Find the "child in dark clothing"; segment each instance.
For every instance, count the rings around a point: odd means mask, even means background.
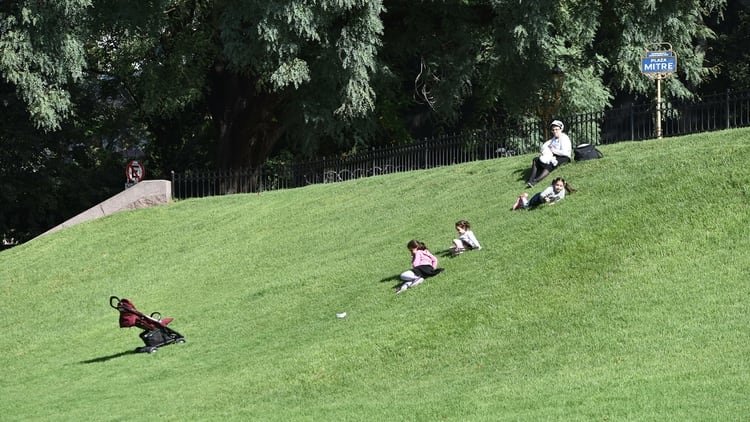
[[[537,193],[529,199],[527,193],[521,194],[511,210],[532,208],[542,204],[553,204],[561,200],[565,197],[566,191],[572,193],[576,191],[562,178],[558,177],[553,180],[551,185],[541,192]]]

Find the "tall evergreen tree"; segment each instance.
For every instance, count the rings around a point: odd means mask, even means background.
[[[431,115],[443,114],[448,122],[459,121],[465,123],[471,121],[470,113],[481,116],[479,125],[511,117],[539,118],[540,111],[554,101],[555,92],[553,70],[562,69],[565,77],[557,112],[563,114],[598,111],[610,106],[614,97],[622,93],[640,96],[652,93],[654,83],[640,73],[640,61],[648,48],[666,48],[660,42],[668,42],[679,57],[679,76],[668,79],[666,89],[675,97],[689,97],[693,89],[712,75],[704,63],[706,41],[715,36],[703,20],[708,16],[720,16],[725,6],[725,0],[642,0],[638,1],[548,0],[464,0],[456,4],[438,1],[398,2],[389,5],[386,13],[383,58],[400,81],[415,81],[414,89],[423,113],[431,110]],[[408,108],[414,107],[403,102],[390,101]]]
[[[73,111],[68,86],[82,79],[120,84],[123,107],[131,107],[133,118],[146,126],[163,156],[175,152],[166,145],[194,145],[186,139],[204,137],[216,143],[213,154],[201,155],[220,168],[258,167],[282,140],[297,150],[319,150],[322,143],[334,144],[324,150],[351,149],[358,141],[368,145],[383,127],[394,138],[407,136],[400,119],[408,115],[414,126],[435,128],[485,124],[499,119],[536,117],[553,89],[550,71],[558,66],[566,73],[558,113],[602,110],[619,91],[644,96],[654,85],[638,71],[638,63],[646,48],[656,41],[669,42],[679,56],[679,77],[669,78],[667,88],[674,96],[686,96],[710,74],[703,64],[705,41],[714,35],[702,19],[723,10],[726,0],[553,0],[463,0],[455,3],[433,0],[393,1],[385,7],[381,1],[351,0],[216,0],[154,0],[128,3],[114,0],[23,1],[1,3],[0,74],[16,88],[38,126],[55,129]]]
[[[84,48],[85,37],[78,28],[86,18],[86,14],[91,3],[89,0],[62,0],[51,2],[40,0],[0,1],[0,74],[4,80],[15,86],[17,96],[21,98],[30,116],[37,127],[45,129],[58,129],[65,118],[70,116],[72,111],[71,97],[69,92],[70,84],[82,81],[86,58]]]

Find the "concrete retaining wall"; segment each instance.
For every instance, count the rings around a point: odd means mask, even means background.
[[[120,193],[85,211],[42,234],[42,236],[76,224],[115,213],[124,210],[130,210],[144,208],[171,203],[171,182],[167,180],[148,180],[139,182]]]

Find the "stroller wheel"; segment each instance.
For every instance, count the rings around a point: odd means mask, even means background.
[[[176,342],[177,344],[181,344],[185,343],[186,340],[183,338],[179,338],[181,339],[177,339]]]

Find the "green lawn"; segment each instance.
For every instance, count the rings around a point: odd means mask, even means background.
[[[529,211],[508,211],[524,188],[523,174],[533,156],[529,155],[291,190],[180,201],[163,207],[125,212],[68,228],[0,253],[1,343],[5,355],[0,384],[0,419],[10,421],[247,420],[272,421],[426,421],[571,420],[594,421],[738,420],[750,419],[750,162],[744,148],[750,128],[675,138],[601,146],[604,159],[570,164],[555,172],[580,190],[558,204]],[[410,267],[406,242],[417,237],[438,255],[450,245],[456,220],[469,219],[485,249],[440,260],[446,272],[398,296],[394,277]],[[137,328],[119,329],[117,312],[108,305],[110,295],[129,298],[145,313],[156,311],[176,318],[171,327],[186,336],[186,344],[166,346],[153,354],[130,353],[142,344]],[[528,193],[542,190],[552,176]]]

